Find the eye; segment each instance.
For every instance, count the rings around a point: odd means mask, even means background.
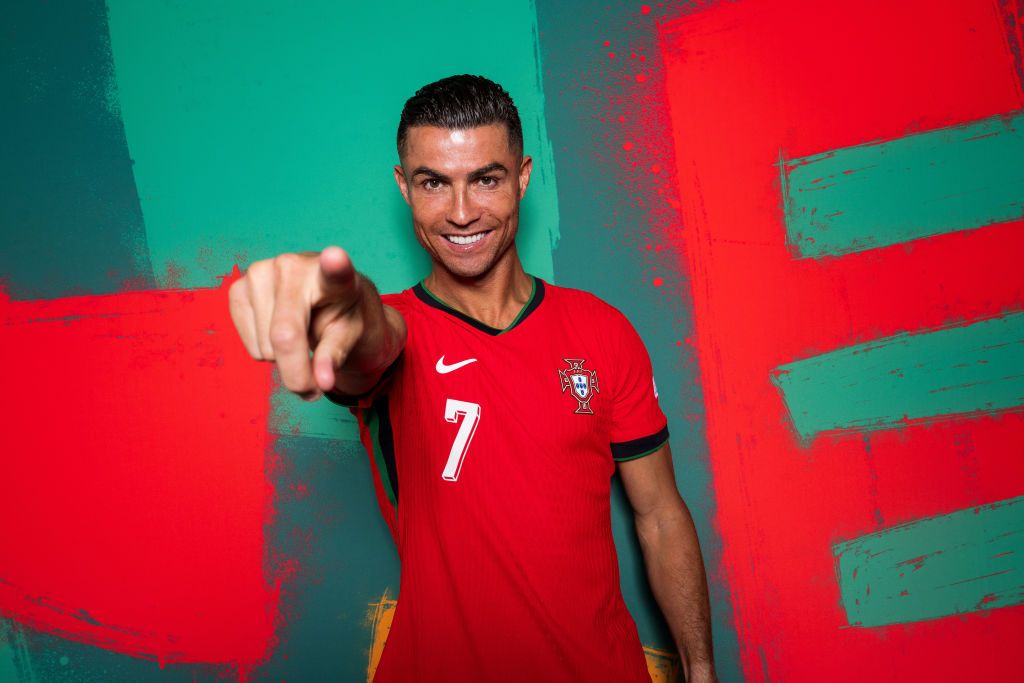
[[[429,178],[424,180],[422,184],[423,188],[427,190],[435,190],[439,189],[442,185],[441,181],[435,178]]]
[[[478,179],[479,184],[484,187],[495,187],[498,183],[498,179],[493,176],[484,176]]]

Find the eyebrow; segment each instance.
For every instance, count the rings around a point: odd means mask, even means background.
[[[412,171],[411,177],[414,178],[419,175],[425,175],[431,178],[446,182],[450,182],[452,178],[429,167],[421,166]]]
[[[497,172],[509,173],[507,169],[502,163],[494,162],[470,172],[469,176],[470,180],[475,180],[487,175]],[[451,182],[451,177],[438,171],[425,166],[420,166],[415,169],[410,176],[414,178],[419,175],[425,175],[430,178],[445,182]]]
[[[494,162],[472,172],[470,175],[471,180],[479,179],[481,177],[486,176],[499,171],[507,174],[508,172],[507,168],[502,163]]]

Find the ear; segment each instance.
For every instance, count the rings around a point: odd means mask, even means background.
[[[530,180],[532,169],[532,157],[528,156],[524,156],[519,169],[519,196],[520,200],[524,197]]]
[[[395,180],[404,199],[407,204],[410,204],[409,191],[409,187],[402,167],[400,164],[393,167]]]

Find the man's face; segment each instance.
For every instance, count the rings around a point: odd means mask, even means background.
[[[518,228],[519,204],[526,191],[533,162],[529,157],[522,158],[509,147],[506,128],[502,123],[460,130],[452,130],[429,126],[416,126],[408,129],[402,163],[394,168],[395,178],[405,199],[410,206],[415,234],[435,263],[459,278],[475,278],[490,272],[496,265],[515,254],[511,251]]]

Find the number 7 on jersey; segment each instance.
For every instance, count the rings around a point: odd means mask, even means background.
[[[481,408],[479,404],[452,399],[447,399],[445,410],[445,420],[455,424],[461,416],[463,418],[453,443],[445,466],[442,473],[442,478],[447,481],[457,481],[463,463],[479,421],[481,413]]]

